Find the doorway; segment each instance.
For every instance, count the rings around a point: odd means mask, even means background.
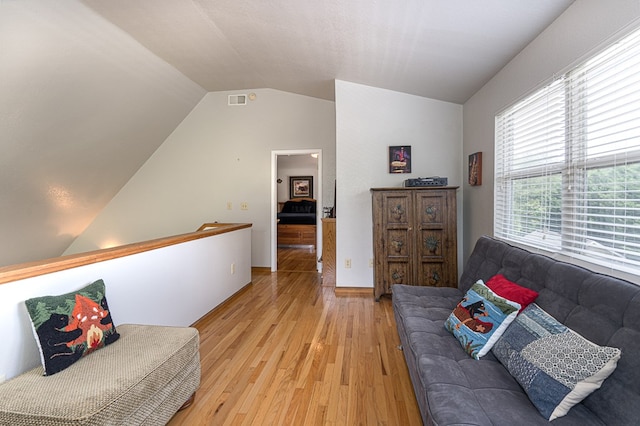
[[[277,224],[278,221],[277,214],[279,210],[279,203],[281,203],[289,198],[289,176],[283,176],[279,174],[278,163],[278,158],[284,156],[303,159],[312,158],[315,160],[315,168],[312,173],[314,176],[313,191],[316,202],[316,246],[313,254],[313,258],[312,262],[315,263],[316,270],[320,271],[320,264],[317,260],[321,257],[322,237],[321,227],[322,209],[322,149],[299,149],[297,150],[280,150],[272,151],[272,156],[271,175],[272,179],[271,200],[271,271],[276,272],[278,267]],[[305,170],[309,170],[308,161],[306,166],[302,166],[301,173]],[[289,174],[298,172],[293,167],[288,170]],[[309,253],[302,257],[305,258],[304,262],[308,262]],[[282,256],[292,255],[283,251]],[[304,255],[304,252],[298,252],[299,255]]]

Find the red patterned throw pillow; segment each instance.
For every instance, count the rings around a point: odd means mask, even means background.
[[[119,336],[113,323],[105,295],[105,283],[99,280],[75,292],[54,296],[45,296],[26,300],[25,304],[32,322],[34,332],[40,351],[41,359],[44,370],[44,375],[52,375],[68,367],[82,357],[117,340]]]

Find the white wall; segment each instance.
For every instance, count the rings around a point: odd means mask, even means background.
[[[483,186],[471,187],[464,183],[464,258],[469,255],[478,237],[493,234],[494,120],[497,113],[551,79],[555,75],[567,70],[571,66],[605,46],[613,37],[617,37],[637,25],[640,18],[640,0],[628,0],[602,1],[598,0],[579,0],[574,3],[551,25],[468,101],[464,105],[464,157],[479,151],[483,152]]]
[[[240,230],[191,241],[162,248],[0,285],[0,321],[3,325],[0,329],[0,377],[10,378],[38,365],[40,360],[37,346],[24,300],[37,296],[62,294],[77,290],[98,279],[105,280],[109,308],[115,325],[126,323],[189,326],[238,291],[251,281],[250,249],[251,245],[251,229],[245,228]],[[235,273],[231,274],[231,263],[235,263]]]
[[[373,255],[370,187],[400,187],[406,178],[433,176],[448,177],[450,186],[461,186],[463,176],[462,155],[462,105],[454,104],[337,80],[336,85],[336,173],[338,186],[337,197],[337,244],[336,287],[373,287],[373,269],[368,264]],[[399,175],[388,173],[388,146],[410,145],[412,149],[412,173]],[[343,268],[346,258],[352,259],[352,268]],[[458,211],[462,212],[460,192],[458,198]],[[459,220],[457,229],[461,232],[463,220]]]
[[[302,155],[278,155],[277,177],[283,181],[277,185],[277,198],[278,202],[284,202],[290,199],[290,177],[295,176],[311,176],[313,179],[313,191],[312,198],[318,198],[318,184],[317,180],[318,168],[318,161],[309,154]],[[322,200],[326,206],[327,201]]]
[[[245,106],[227,106],[228,94],[250,92],[243,91],[209,93],[202,100],[107,206],[81,236],[71,245],[66,254],[88,251],[108,245],[117,245],[194,231],[203,223],[212,221],[252,223],[252,267],[270,267],[271,210],[271,150],[314,148],[322,149],[324,163],[330,165],[335,162],[335,111],[333,102],[269,89],[255,89],[256,99]],[[322,173],[325,179],[333,197],[334,170],[330,166]],[[248,210],[239,210],[242,202],[248,203]],[[232,209],[227,211],[227,202],[232,202]]]

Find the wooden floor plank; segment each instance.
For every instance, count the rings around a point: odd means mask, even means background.
[[[254,270],[251,284],[238,295],[203,318],[195,325],[200,332],[202,378],[193,406],[176,414],[170,422],[169,426],[190,425],[420,425],[421,421],[402,352],[398,348],[399,343],[391,303],[387,297],[376,303],[372,295],[359,293],[336,297],[332,287],[322,287],[318,273],[314,271],[295,271],[295,252],[287,251],[287,270],[274,273]],[[300,263],[303,269],[309,267],[311,257],[308,248],[298,252],[306,260]]]

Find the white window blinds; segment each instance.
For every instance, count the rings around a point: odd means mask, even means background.
[[[637,31],[496,116],[495,213],[494,233],[498,237],[566,254],[573,257],[640,274],[640,31]]]

